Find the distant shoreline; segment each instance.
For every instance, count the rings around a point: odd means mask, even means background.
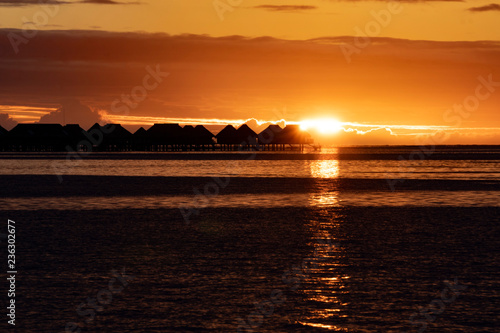
[[[416,153],[421,152],[427,152],[419,155],[425,160],[500,160],[500,145],[444,145],[437,146],[359,146],[327,148],[320,152],[266,151],[239,151],[217,152],[213,151],[201,152],[79,152],[70,153],[66,152],[0,152],[0,159],[6,160],[11,159],[45,159],[56,160],[77,159],[100,160],[404,160],[413,159],[417,161],[421,159]],[[411,153],[415,156],[410,157]]]

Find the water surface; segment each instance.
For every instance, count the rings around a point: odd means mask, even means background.
[[[497,332],[500,302],[500,159],[496,158],[500,150],[494,147],[437,147],[432,158],[421,161],[407,161],[416,147],[379,148],[364,147],[325,151],[320,157],[264,154],[262,159],[247,160],[245,155],[234,155],[186,154],[177,159],[164,155],[160,158],[127,158],[127,154],[105,155],[67,162],[64,154],[25,154],[20,158],[0,158],[0,202],[3,218],[16,220],[20,278],[18,290],[18,332],[64,332],[69,322],[88,332],[380,332],[473,332]],[[107,288],[115,273],[123,271],[133,277],[120,293],[114,294],[90,320],[88,301]],[[438,304],[451,284],[460,286],[460,292],[437,311],[432,305]]]

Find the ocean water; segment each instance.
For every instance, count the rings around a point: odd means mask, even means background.
[[[447,161],[437,160],[411,161],[385,160],[338,160],[334,159],[322,160],[150,160],[86,160],[56,161],[43,159],[29,160],[24,159],[23,160],[0,160],[0,175],[51,175],[58,171],[63,175],[115,176],[206,177],[216,176],[274,178],[280,177],[295,178],[356,178],[379,179],[393,178],[398,179],[500,179],[500,162],[488,160],[451,160]],[[59,169],[59,164],[65,167]]]
[[[270,154],[250,160],[234,154],[173,158],[118,155],[67,161],[64,156],[52,155],[1,156],[0,163],[0,202],[3,220],[15,220],[18,264],[16,332],[430,332],[498,332],[500,297],[500,161],[497,148],[471,147],[440,148],[426,160],[407,161],[414,147],[330,150],[310,157]]]

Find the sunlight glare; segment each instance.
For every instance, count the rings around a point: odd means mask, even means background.
[[[328,119],[323,119],[305,120],[300,122],[300,128],[303,130],[314,129],[323,134],[331,134],[339,132],[343,128],[341,122],[332,118],[326,118]]]

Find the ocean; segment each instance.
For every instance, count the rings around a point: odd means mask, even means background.
[[[0,153],[0,203],[6,231],[8,218],[16,223],[16,332],[482,332],[498,332],[500,299],[500,146],[443,146],[437,147],[349,147],[305,153],[102,153],[73,156],[60,153]],[[4,278],[3,291],[10,289]],[[6,245],[3,257],[7,263]],[[5,234],[0,243],[6,244]]]

